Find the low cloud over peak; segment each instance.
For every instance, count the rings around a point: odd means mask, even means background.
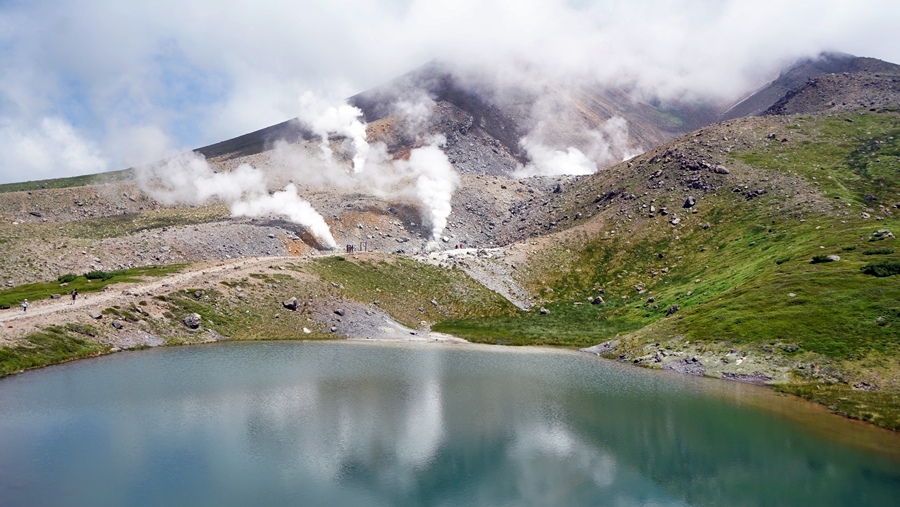
[[[792,2],[725,0],[685,1],[465,0],[449,3],[420,0],[257,2],[252,5],[234,0],[179,2],[164,0],[145,5],[123,2],[37,0],[0,5],[0,152],[0,182],[55,177],[126,167],[265,127],[296,115],[297,97],[307,90],[322,91],[342,82],[353,93],[367,89],[434,58],[447,61],[482,80],[527,82],[537,76],[608,83],[659,99],[735,99],[775,77],[782,66],[824,50],[836,50],[900,62],[900,7],[888,0]]]

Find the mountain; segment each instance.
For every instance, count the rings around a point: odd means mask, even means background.
[[[310,228],[276,215],[239,217],[225,204],[168,204],[152,197],[127,172],[101,182],[93,177],[0,186],[0,243],[6,253],[0,307],[31,301],[27,316],[13,308],[0,311],[2,373],[123,348],[235,338],[411,337],[447,339],[437,331],[484,343],[546,345],[579,348],[643,366],[768,385],[821,402],[839,412],[900,430],[900,246],[900,76],[892,64],[838,55],[826,63],[806,63],[782,73],[798,82],[776,98],[774,82],[753,99],[752,115],[711,123],[719,108],[692,105],[655,106],[634,100],[621,90],[539,87],[497,90],[470,88],[466,80],[433,63],[351,99],[365,114],[370,140],[382,140],[395,160],[410,160],[426,134],[444,135],[446,153],[460,175],[439,240],[430,235],[426,201],[407,187],[324,184],[311,173],[290,180],[330,229],[340,252],[328,251]],[[529,161],[521,139],[540,130],[533,108],[538,103],[567,110],[542,141],[566,143],[620,115],[643,153],[590,175],[517,178],[511,172]],[[318,155],[319,145],[296,119],[202,149],[215,172],[209,183],[247,163],[273,175],[289,156]],[[404,126],[401,98],[417,97],[410,88],[430,97],[434,111],[415,132]],[[67,306],[54,296],[75,287],[85,296],[78,306]],[[275,201],[285,181],[273,182],[264,198]],[[266,149],[285,138],[297,152]],[[353,181],[342,169],[337,182]]]
[[[761,115],[786,95],[817,77],[826,74],[886,73],[893,74],[900,72],[900,66],[872,58],[858,57],[852,55],[840,53],[824,53],[815,58],[801,60],[784,71],[773,81],[731,107],[719,117],[718,122],[741,117]]]
[[[489,85],[457,73],[444,64],[432,62],[383,85],[351,97],[347,102],[361,109],[372,140],[385,142],[391,153],[401,152],[415,142],[415,134],[405,131],[398,103],[427,97],[434,102],[434,111],[426,127],[429,134],[442,134],[446,139],[445,150],[460,173],[508,174],[529,160],[520,141],[540,124],[551,133],[546,141],[555,148],[573,146],[584,149],[591,141],[584,135],[613,117],[623,118],[627,124],[628,146],[615,147],[617,158],[608,159],[605,166],[620,160],[624,149],[639,151],[670,140],[716,120],[722,106],[710,103],[673,102],[665,104],[644,102],[621,89],[596,85],[547,83],[522,85]],[[313,139],[312,133],[296,118],[270,127],[195,150],[209,158],[231,158],[260,153],[271,148],[278,139],[294,142]]]

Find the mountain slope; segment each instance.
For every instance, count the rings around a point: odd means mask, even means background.
[[[870,73],[890,73],[895,74],[900,72],[900,66],[895,64],[871,58],[859,57],[841,53],[824,53],[816,58],[803,60],[795,64],[784,71],[773,81],[730,108],[718,118],[718,122],[742,117],[759,115],[766,111],[784,96],[813,78],[825,74],[846,73],[851,74],[863,72]]]
[[[482,342],[541,343],[582,347],[608,342],[597,351],[643,365],[758,382],[769,381],[834,383],[834,398],[855,399],[852,387],[879,390],[883,407],[875,412],[853,404],[842,411],[900,429],[900,411],[894,400],[900,390],[900,287],[895,276],[878,277],[867,273],[866,266],[883,265],[900,272],[900,248],[893,237],[900,226],[900,115],[896,111],[746,118],[711,126],[611,169],[572,183],[539,206],[548,210],[543,226],[551,236],[512,247],[527,252],[515,273],[548,313],[533,312],[518,319],[450,321],[435,328]],[[828,255],[841,260],[825,263]]]

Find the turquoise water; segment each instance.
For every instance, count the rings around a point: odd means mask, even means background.
[[[900,460],[822,435],[869,430],[820,414],[829,429],[806,425],[757,406],[779,405],[785,398],[742,386],[679,377],[611,363],[582,354],[474,347],[275,342],[171,348],[125,353],[35,371],[0,380],[0,506],[320,505],[441,506],[602,505],[627,506],[897,505],[900,494]],[[875,434],[895,446],[895,434]]]

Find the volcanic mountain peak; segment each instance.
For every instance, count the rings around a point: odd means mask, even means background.
[[[747,116],[752,116],[762,114],[788,93],[797,88],[802,86],[809,80],[824,74],[847,73],[888,73],[895,74],[900,72],[900,65],[895,64],[872,58],[859,57],[843,53],[825,52],[814,58],[803,59],[781,72],[777,78],[730,108],[722,114],[718,121],[722,121]]]

